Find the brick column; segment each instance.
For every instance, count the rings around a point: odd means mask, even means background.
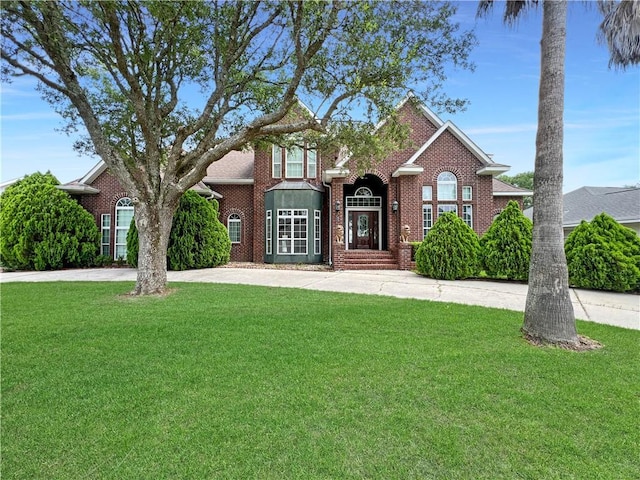
[[[409,243],[398,243],[398,252],[397,256],[398,262],[398,266],[399,270],[413,270],[413,262],[411,261],[412,245]]]

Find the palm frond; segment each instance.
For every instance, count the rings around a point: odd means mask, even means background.
[[[517,21],[523,10],[531,6],[537,6],[539,0],[507,0],[503,16],[503,22],[512,27]],[[494,0],[480,0],[476,14],[476,18],[486,17],[494,7]]]
[[[624,69],[629,66],[640,64],[640,0],[598,0],[598,6],[604,18],[599,27],[598,36],[599,42],[607,44],[610,54],[609,66]]]

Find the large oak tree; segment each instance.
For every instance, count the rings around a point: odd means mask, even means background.
[[[98,154],[133,198],[140,241],[136,294],[161,293],[166,287],[166,251],[173,216],[182,194],[203,177],[208,166],[232,150],[292,133],[311,130],[324,134],[324,139],[343,140],[365,153],[364,144],[379,152],[381,146],[367,136],[380,116],[389,114],[391,105],[410,87],[417,86],[424,101],[449,109],[461,106],[460,102],[447,99],[440,89],[448,65],[468,67],[467,55],[475,39],[451,20],[456,8],[447,2],[327,1],[17,1],[5,0],[0,4],[3,71],[7,80],[12,74],[36,77],[45,96],[72,126],[82,123],[89,137],[82,146]],[[312,107],[313,115],[291,115],[299,97]],[[360,111],[362,123],[350,118],[353,111]]]

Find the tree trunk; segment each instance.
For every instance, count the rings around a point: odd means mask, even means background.
[[[157,205],[152,202],[140,202],[135,205],[135,218],[139,239],[139,248],[136,286],[132,294],[137,295],[162,294],[166,291],[167,277],[167,251],[173,217],[178,204],[174,207]]]
[[[523,332],[527,335],[543,342],[555,344],[563,343],[578,344],[574,313],[570,295],[562,225],[563,142],[564,77],[567,1],[545,0],[543,4],[543,29],[541,47],[541,68],[534,182],[534,213],[533,240],[528,292],[525,310]]]

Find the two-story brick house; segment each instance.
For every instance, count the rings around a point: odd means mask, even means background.
[[[410,95],[397,106],[400,120],[409,126],[410,138],[406,148],[393,154],[364,174],[358,174],[353,158],[329,158],[306,143],[287,148],[277,146],[231,153],[211,165],[202,181],[196,188],[201,194],[217,198],[220,204],[220,219],[228,228],[232,244],[231,261],[265,263],[327,263],[336,268],[411,268],[411,246],[406,241],[421,241],[441,213],[454,211],[480,235],[487,230],[496,214],[512,199],[522,202],[522,198],[533,193],[503,183],[493,177],[509,170],[508,166],[497,164],[451,122],[445,122]],[[103,252],[117,258],[126,255],[126,232],[134,210],[126,194],[103,164],[99,164],[83,178],[62,187],[75,195],[83,206],[93,213],[102,232]]]

